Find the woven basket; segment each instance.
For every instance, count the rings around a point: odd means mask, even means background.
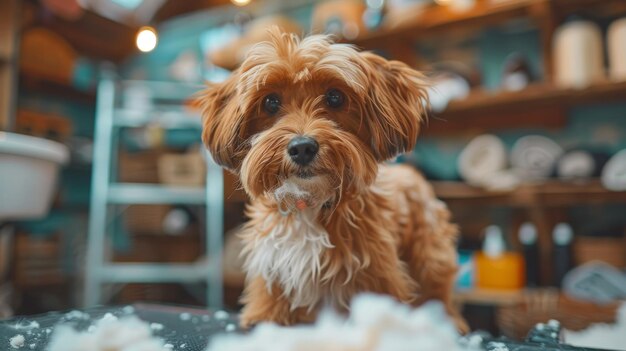
[[[559,320],[563,327],[570,330],[579,330],[587,328],[592,323],[614,323],[619,303],[603,305],[573,300],[561,294],[555,289],[541,289],[526,292],[520,304],[500,308],[497,312],[496,317],[502,335],[516,339],[522,339],[535,324],[546,322],[551,319]]]

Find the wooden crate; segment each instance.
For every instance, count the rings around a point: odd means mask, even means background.
[[[573,249],[574,257],[576,264],[579,265],[592,261],[601,261],[609,264],[619,269],[626,267],[626,238],[596,237],[577,237],[574,243]]]

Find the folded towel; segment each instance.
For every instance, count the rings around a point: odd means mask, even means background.
[[[555,165],[563,150],[560,146],[549,138],[537,135],[531,135],[520,138],[514,145],[511,152],[511,163],[517,175],[524,180],[539,180],[547,178],[552,174]]]
[[[626,191],[626,149],[620,151],[616,154],[609,160],[605,166],[602,171],[601,177],[602,183],[607,189],[615,191]]]
[[[507,151],[505,145],[497,136],[486,134],[474,138],[463,150],[459,156],[458,161],[458,167],[461,177],[471,185],[480,186],[492,190],[508,190],[515,187],[519,182],[517,177],[512,173],[506,170],[507,166]]]

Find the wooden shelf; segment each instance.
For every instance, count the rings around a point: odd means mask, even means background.
[[[626,192],[616,192],[605,189],[598,180],[591,180],[585,183],[577,183],[554,180],[549,180],[542,183],[521,185],[513,191],[499,192],[489,191],[460,182],[435,181],[431,182],[438,197],[448,202],[478,202],[489,205],[505,205],[515,207],[530,207],[539,205],[553,207],[569,206],[573,204],[582,205],[616,203],[626,203]]]
[[[465,99],[451,102],[441,116],[451,118],[472,113],[508,111],[512,109],[523,108],[527,109],[554,105],[565,106],[571,106],[597,102],[608,102],[626,98],[626,82],[612,82],[606,81],[581,89],[575,89],[561,88],[546,84],[538,84],[532,85],[523,90],[515,92],[501,91],[494,92],[480,91],[473,92]]]
[[[96,95],[95,90],[83,91],[67,83],[51,79],[47,79],[30,74],[22,71],[19,76],[20,81],[19,83],[20,87],[24,89],[69,99],[79,101],[90,103],[95,103]]]
[[[462,100],[451,101],[446,110],[438,114],[432,114],[428,123],[423,130],[425,134],[441,134],[474,131],[482,132],[497,129],[536,127],[560,128],[566,123],[567,109],[572,107],[588,104],[626,101],[626,82],[605,82],[598,83],[583,89],[571,89],[561,88],[546,84],[536,84],[517,92],[497,91],[499,92],[474,91],[466,98]]]

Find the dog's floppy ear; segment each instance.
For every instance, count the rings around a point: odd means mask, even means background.
[[[203,128],[202,137],[203,142],[210,152],[214,160],[220,165],[234,172],[237,172],[244,156],[243,154],[244,143],[243,139],[240,135],[244,116],[239,104],[235,101],[237,92],[236,88],[238,72],[233,72],[226,81],[219,83],[209,83],[208,87],[197,96],[202,107]]]
[[[400,153],[412,150],[415,144],[419,132],[421,120],[425,118],[428,101],[424,76],[402,62],[396,61],[389,61],[377,55],[367,52],[360,53],[368,80],[368,88],[365,106],[367,123],[371,137],[371,147],[379,161],[390,159]]]

